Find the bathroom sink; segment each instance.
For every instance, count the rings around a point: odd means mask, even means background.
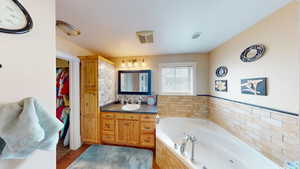
[[[128,111],[132,111],[136,110],[140,108],[140,104],[127,104],[123,106],[122,105],[122,110]]]

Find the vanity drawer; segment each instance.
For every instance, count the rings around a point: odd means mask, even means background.
[[[128,113],[117,113],[116,115],[116,119],[120,119],[133,120],[139,120],[139,115],[138,114]]]
[[[110,113],[102,112],[102,118],[107,119],[113,119],[114,117],[114,113]]]
[[[125,114],[125,119],[132,120],[139,120],[139,115],[135,114]]]
[[[143,134],[142,136],[141,134],[141,138],[140,140],[141,142],[140,141],[141,146],[150,147],[154,147],[154,135],[152,134]]]
[[[111,119],[112,120],[104,119],[102,121],[102,129],[105,131],[114,131],[115,129],[115,120]]]
[[[114,143],[115,137],[114,135],[107,134],[103,134],[102,137],[102,141],[106,143]]]
[[[155,132],[155,124],[152,122],[142,122],[141,125],[141,133],[146,134],[150,133],[150,134]]]
[[[146,114],[142,114],[144,115],[141,115],[141,121],[145,121],[154,122],[155,120],[155,115]]]
[[[103,135],[115,135],[115,131],[104,131],[103,129],[102,134]]]

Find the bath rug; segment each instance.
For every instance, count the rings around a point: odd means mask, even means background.
[[[153,155],[152,151],[148,150],[134,148],[124,147],[113,146],[99,145],[92,145],[71,164],[67,169],[152,169],[152,165]]]

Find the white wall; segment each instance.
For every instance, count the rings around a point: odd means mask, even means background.
[[[78,45],[63,37],[57,35],[56,38],[56,48],[57,52],[64,52],[62,53],[67,54],[73,56],[83,56],[94,55],[94,53]]]
[[[196,62],[197,64],[197,94],[208,94],[209,89],[208,86],[208,55],[206,54],[174,54],[170,55],[166,55],[150,56],[144,56],[146,65],[145,67],[136,68],[139,69],[151,69],[153,77],[152,82],[153,86],[152,90],[154,94],[158,94],[159,88],[159,71],[158,73],[160,63],[166,63],[187,62]],[[110,58],[112,61],[116,63],[118,69],[120,69],[124,70],[126,69],[120,67],[121,62],[123,58]],[[134,57],[132,58],[136,58],[138,57]],[[124,58],[125,59],[129,57]]]
[[[0,33],[0,52],[0,63],[4,66],[0,70],[0,101],[1,103],[18,101],[25,97],[36,97],[49,113],[55,115],[55,1],[51,0],[44,0],[40,1],[34,0],[24,0],[21,1],[28,10],[33,18],[34,24],[33,30],[29,33],[22,35],[12,35]],[[54,169],[56,164],[55,157],[55,152],[36,151],[31,157],[25,160],[4,160],[0,161],[0,169]]]
[[[269,107],[297,113],[299,112],[299,60],[298,11],[298,2],[293,1],[285,7],[279,10],[270,16],[266,18],[247,30],[236,36],[211,52],[209,58],[209,65],[210,71],[209,75],[210,79],[210,91],[212,95]],[[257,96],[241,94],[240,87],[240,79],[245,78],[252,78],[255,77],[268,77],[268,88],[267,86],[268,96]],[[266,53],[260,60],[250,63],[243,63],[240,59],[241,52],[247,47],[257,43],[261,43],[265,45],[267,49]],[[222,79],[228,79],[228,93],[218,92],[214,91],[214,80],[217,79],[215,73],[216,68],[222,65],[227,66],[229,70],[228,76]]]

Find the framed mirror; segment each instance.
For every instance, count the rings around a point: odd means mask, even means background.
[[[137,70],[135,71],[119,71],[118,74],[118,94],[135,95],[151,95],[151,70]]]

